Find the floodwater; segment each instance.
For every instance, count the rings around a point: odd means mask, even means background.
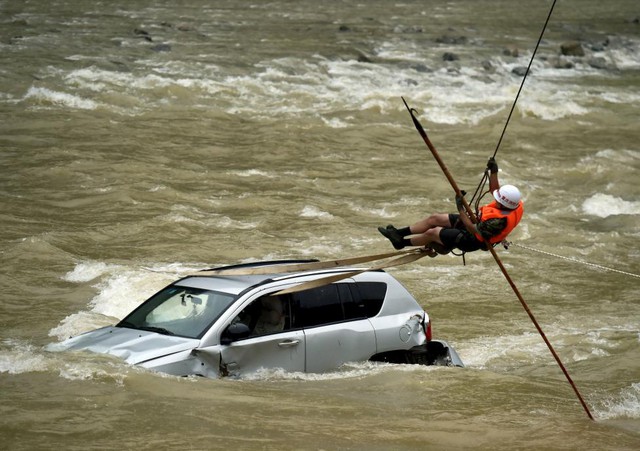
[[[521,187],[527,210],[508,250],[497,248],[502,261],[582,394],[596,421],[589,420],[561,371],[489,253],[468,253],[466,263],[451,254],[388,270],[412,292],[432,317],[435,337],[450,341],[465,362],[466,369],[354,363],[327,374],[293,374],[271,369],[240,379],[179,378],[153,373],[104,356],[51,351],[49,346],[75,334],[117,321],[155,291],[191,270],[254,260],[293,258],[337,259],[392,250],[375,228],[389,223],[404,226],[430,213],[454,210],[453,191],[412,124],[400,96],[414,108],[460,188],[473,192],[497,143],[523,77],[512,72],[527,66],[552,2],[500,0],[420,1],[150,1],[0,1],[0,220],[0,437],[3,449],[233,449],[636,450],[640,448],[640,152],[637,123],[640,116],[640,11],[635,0],[561,0],[557,3],[497,155],[501,181]],[[580,41],[585,56],[562,56],[561,45]]]

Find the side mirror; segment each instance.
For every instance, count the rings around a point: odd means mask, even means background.
[[[249,327],[245,324],[240,322],[229,325],[222,334],[221,339],[221,345],[228,345],[237,340],[249,337],[251,333]]]

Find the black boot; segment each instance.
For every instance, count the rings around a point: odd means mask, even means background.
[[[399,250],[405,247],[404,239],[393,225],[388,225],[386,228],[378,227],[378,231],[389,240],[395,249]]]

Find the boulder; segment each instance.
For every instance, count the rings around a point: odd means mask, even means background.
[[[177,25],[176,29],[180,31],[185,32],[193,31],[194,28],[190,24],[186,23],[181,23]]]
[[[152,39],[150,35],[146,30],[135,28],[133,31],[134,35],[135,35],[140,38],[144,39],[149,42],[152,42]]]
[[[442,57],[443,60],[446,61],[455,61],[459,60],[459,56],[457,54],[450,52],[445,52]]]
[[[166,52],[171,51],[171,45],[167,44],[158,44],[152,47],[151,46],[151,50],[155,52]]]
[[[434,71],[424,64],[420,63],[417,64],[409,66],[417,72],[422,73],[430,73]]]
[[[457,45],[462,45],[467,43],[469,39],[465,36],[459,36],[443,35],[435,39],[435,42],[440,44]]]
[[[597,69],[606,69],[607,67],[607,63],[605,58],[603,57],[592,57],[594,58],[590,58],[588,62],[589,66],[590,66]]]
[[[518,76],[525,76],[527,72],[527,67],[525,66],[517,66],[512,69],[511,73]]]
[[[581,57],[585,55],[584,50],[580,42],[574,41],[564,43],[560,46],[561,54],[565,56],[574,56]]]
[[[553,65],[554,68],[559,69],[572,69],[574,66],[573,62],[569,61],[566,60],[560,57],[558,57]]]
[[[483,60],[481,63],[482,66],[485,71],[493,73],[495,70],[495,69],[492,63],[488,60]]]
[[[358,62],[365,63],[373,63],[373,60],[369,57],[366,55],[362,53],[359,53],[357,59]]]

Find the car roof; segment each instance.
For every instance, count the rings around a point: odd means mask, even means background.
[[[208,276],[188,276],[174,283],[174,285],[199,288],[209,290],[226,292],[234,294],[239,294],[249,288],[263,283],[271,279],[270,275],[233,276],[214,275]]]

